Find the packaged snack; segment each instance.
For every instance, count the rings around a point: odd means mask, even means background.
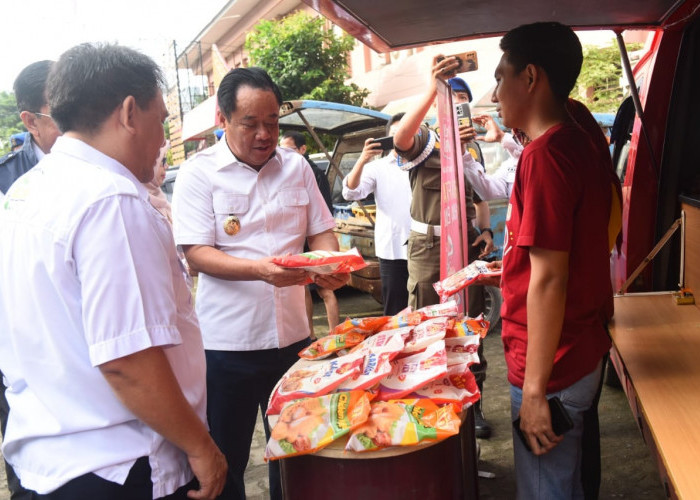
[[[320,338],[298,353],[301,358],[312,360],[325,358],[336,352],[346,348],[352,347],[362,342],[365,338],[364,334],[353,332],[345,334],[331,335]]]
[[[451,404],[440,408],[432,401],[425,399],[409,399],[371,403],[371,409],[367,421],[356,429],[349,440],[345,449],[358,452],[375,450],[390,446],[411,446],[423,441],[439,441],[458,433],[461,422]]]
[[[448,354],[448,364],[446,376],[438,379],[419,389],[414,392],[410,397],[427,398],[438,404],[452,403],[458,413],[464,405],[475,403],[480,399],[480,393],[474,376],[469,367],[472,363],[468,362],[458,363],[454,363],[456,358],[452,358]],[[454,364],[449,364],[451,359]]]
[[[331,333],[335,335],[338,334],[343,334],[353,332],[366,334],[368,335],[373,334],[380,330],[381,327],[385,325],[390,318],[389,316],[379,316],[381,317],[348,318],[342,323],[336,326]]]
[[[283,408],[276,424],[272,430],[265,452],[265,460],[273,460],[303,454],[312,453],[326,446],[338,438],[348,433],[366,421],[370,410],[369,397],[362,391],[352,391],[311,398],[306,398],[288,403]]]
[[[487,266],[487,262],[478,260],[475,260],[467,266],[444,279],[433,284],[434,287],[443,303],[447,298],[473,283],[477,283],[481,279],[488,277],[501,276],[501,269],[490,270]]]
[[[417,352],[422,350],[432,343],[445,337],[447,329],[453,326],[453,319],[446,317],[436,317],[428,320],[414,327],[410,336],[406,341],[403,351],[403,354]]]
[[[344,252],[328,251],[319,250],[307,252],[300,254],[277,257],[273,258],[272,262],[280,266],[290,268],[301,268],[311,273],[322,274],[349,273],[366,267],[366,263],[356,248]]]
[[[447,360],[444,341],[440,340],[431,344],[422,352],[392,361],[393,367],[391,373],[380,382],[380,389],[377,399],[384,401],[392,399],[399,399],[415,391],[436,379],[444,376],[447,371]]]
[[[417,312],[421,313],[424,319],[426,319],[441,316],[451,316],[449,317],[457,316],[459,313],[457,302],[454,300],[450,300],[443,303],[426,306],[418,310]]]
[[[483,338],[487,335],[490,325],[489,321],[485,320],[483,314],[481,314],[475,318],[470,318],[468,317],[456,322],[453,329],[448,329],[446,337],[459,337],[476,335]]]
[[[345,390],[357,390],[366,389],[374,386],[391,372],[392,368],[391,362],[403,348],[404,340],[400,332],[390,335],[380,333],[366,340],[373,340],[375,341],[361,347],[357,352],[364,355],[364,363],[362,372],[347,379],[336,389],[340,391]]]
[[[329,393],[347,379],[361,372],[363,365],[363,355],[349,355],[345,357],[311,363],[301,366],[294,365],[281,379],[274,391],[266,414],[278,414],[285,403],[292,400],[309,397],[321,396]]]
[[[400,345],[399,352],[403,349],[406,339],[408,339],[412,331],[413,327],[405,327],[402,328],[380,332],[367,338],[362,342],[354,347],[351,351],[353,353],[361,351],[365,354],[380,349],[387,348],[392,349]]]
[[[447,357],[447,361],[448,367],[453,364],[459,364],[466,363],[469,365],[479,363],[478,350],[481,338],[477,336],[472,335],[468,336],[449,338],[445,338],[445,346]]]
[[[409,313],[397,315],[390,317],[386,324],[379,330],[381,331],[392,330],[409,326],[414,326],[419,324],[424,320],[423,315],[419,312],[411,312]]]

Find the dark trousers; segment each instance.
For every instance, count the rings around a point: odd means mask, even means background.
[[[384,312],[384,316],[393,316],[408,306],[408,291],[407,287],[408,275],[407,259],[385,259],[379,258],[379,265],[382,288],[382,293]]]
[[[11,500],[31,500],[34,496],[33,492],[25,489],[21,486],[20,481],[13,468],[4,460],[8,488],[11,494]],[[9,406],[5,394],[6,388],[3,382],[3,376],[0,371],[0,430],[4,438],[9,415]]]
[[[141,457],[133,465],[126,480],[124,486],[102,478],[92,473],[86,474],[70,481],[53,492],[45,495],[33,494],[33,498],[39,500],[153,500],[151,469],[148,457]],[[165,500],[187,500],[187,492],[198,488],[198,482],[194,478],[190,483],[180,488],[170,495],[161,498]]]
[[[581,477],[584,495],[585,500],[597,500],[599,497],[599,492],[601,480],[600,432],[599,423],[598,406],[602,390],[604,375],[606,371],[606,365],[609,359],[609,353],[603,357],[602,364],[602,372],[601,379],[597,391],[590,408],[584,412],[583,417],[582,449],[581,462]]]
[[[262,413],[266,437],[269,441],[270,431],[265,413],[270,395],[277,382],[288,369],[299,359],[298,352],[311,343],[308,338],[282,349],[274,349],[254,351],[222,351],[206,350],[208,403],[207,412],[211,435],[227,459],[229,468],[226,485],[219,499],[245,499],[244,471],[248,462],[252,439],[257,417],[258,407]],[[270,488],[270,499],[281,500],[282,496],[278,461],[270,461],[268,465]]]

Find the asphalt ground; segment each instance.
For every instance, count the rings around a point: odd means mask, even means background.
[[[600,493],[600,499],[662,500],[666,498],[653,460],[637,428],[623,391],[604,385],[599,407],[601,434],[602,482]],[[483,398],[483,405],[487,419],[493,428],[492,438],[478,441],[481,449],[479,469],[494,478],[479,478],[480,499],[485,500],[502,500],[515,498],[515,483],[513,469],[509,393],[499,329],[489,334],[484,340],[485,353],[489,363]],[[269,499],[267,473],[267,465],[262,461],[266,442],[261,420],[255,430],[249,463],[245,476],[247,495],[250,500],[264,500]],[[368,295],[346,287],[338,292],[341,320],[347,317],[381,315],[381,306]],[[323,303],[314,293],[314,319],[315,333],[319,336],[328,333]],[[3,469],[0,473],[0,500],[9,500]]]

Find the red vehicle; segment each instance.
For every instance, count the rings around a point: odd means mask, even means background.
[[[656,456],[667,495],[672,498],[700,498],[700,481],[696,465],[700,459],[700,432],[695,424],[700,407],[700,362],[700,309],[677,305],[693,299],[677,290],[700,288],[700,255],[694,243],[700,242],[700,172],[696,152],[699,137],[700,85],[700,0],[590,0],[583,3],[577,0],[547,0],[483,2],[475,0],[432,2],[406,0],[400,3],[359,0],[304,0],[363,43],[380,52],[451,41],[501,35],[518,25],[547,20],[558,21],[577,30],[610,29],[616,32],[632,95],[632,102],[618,112],[621,134],[617,137],[614,159],[623,184],[623,239],[620,251],[612,254],[611,273],[617,291],[632,276],[629,292],[646,292],[615,297],[615,314],[610,329],[614,347],[611,355],[645,439]],[[650,38],[646,51],[632,71],[621,35],[624,30],[649,30]],[[667,232],[683,215],[683,229],[661,246]],[[635,272],[642,263],[649,263],[640,274]],[[648,257],[660,248],[653,261]]]

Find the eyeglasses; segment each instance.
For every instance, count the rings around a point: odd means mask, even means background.
[[[37,116],[46,117],[53,120],[53,117],[51,115],[38,112],[31,112]]]

